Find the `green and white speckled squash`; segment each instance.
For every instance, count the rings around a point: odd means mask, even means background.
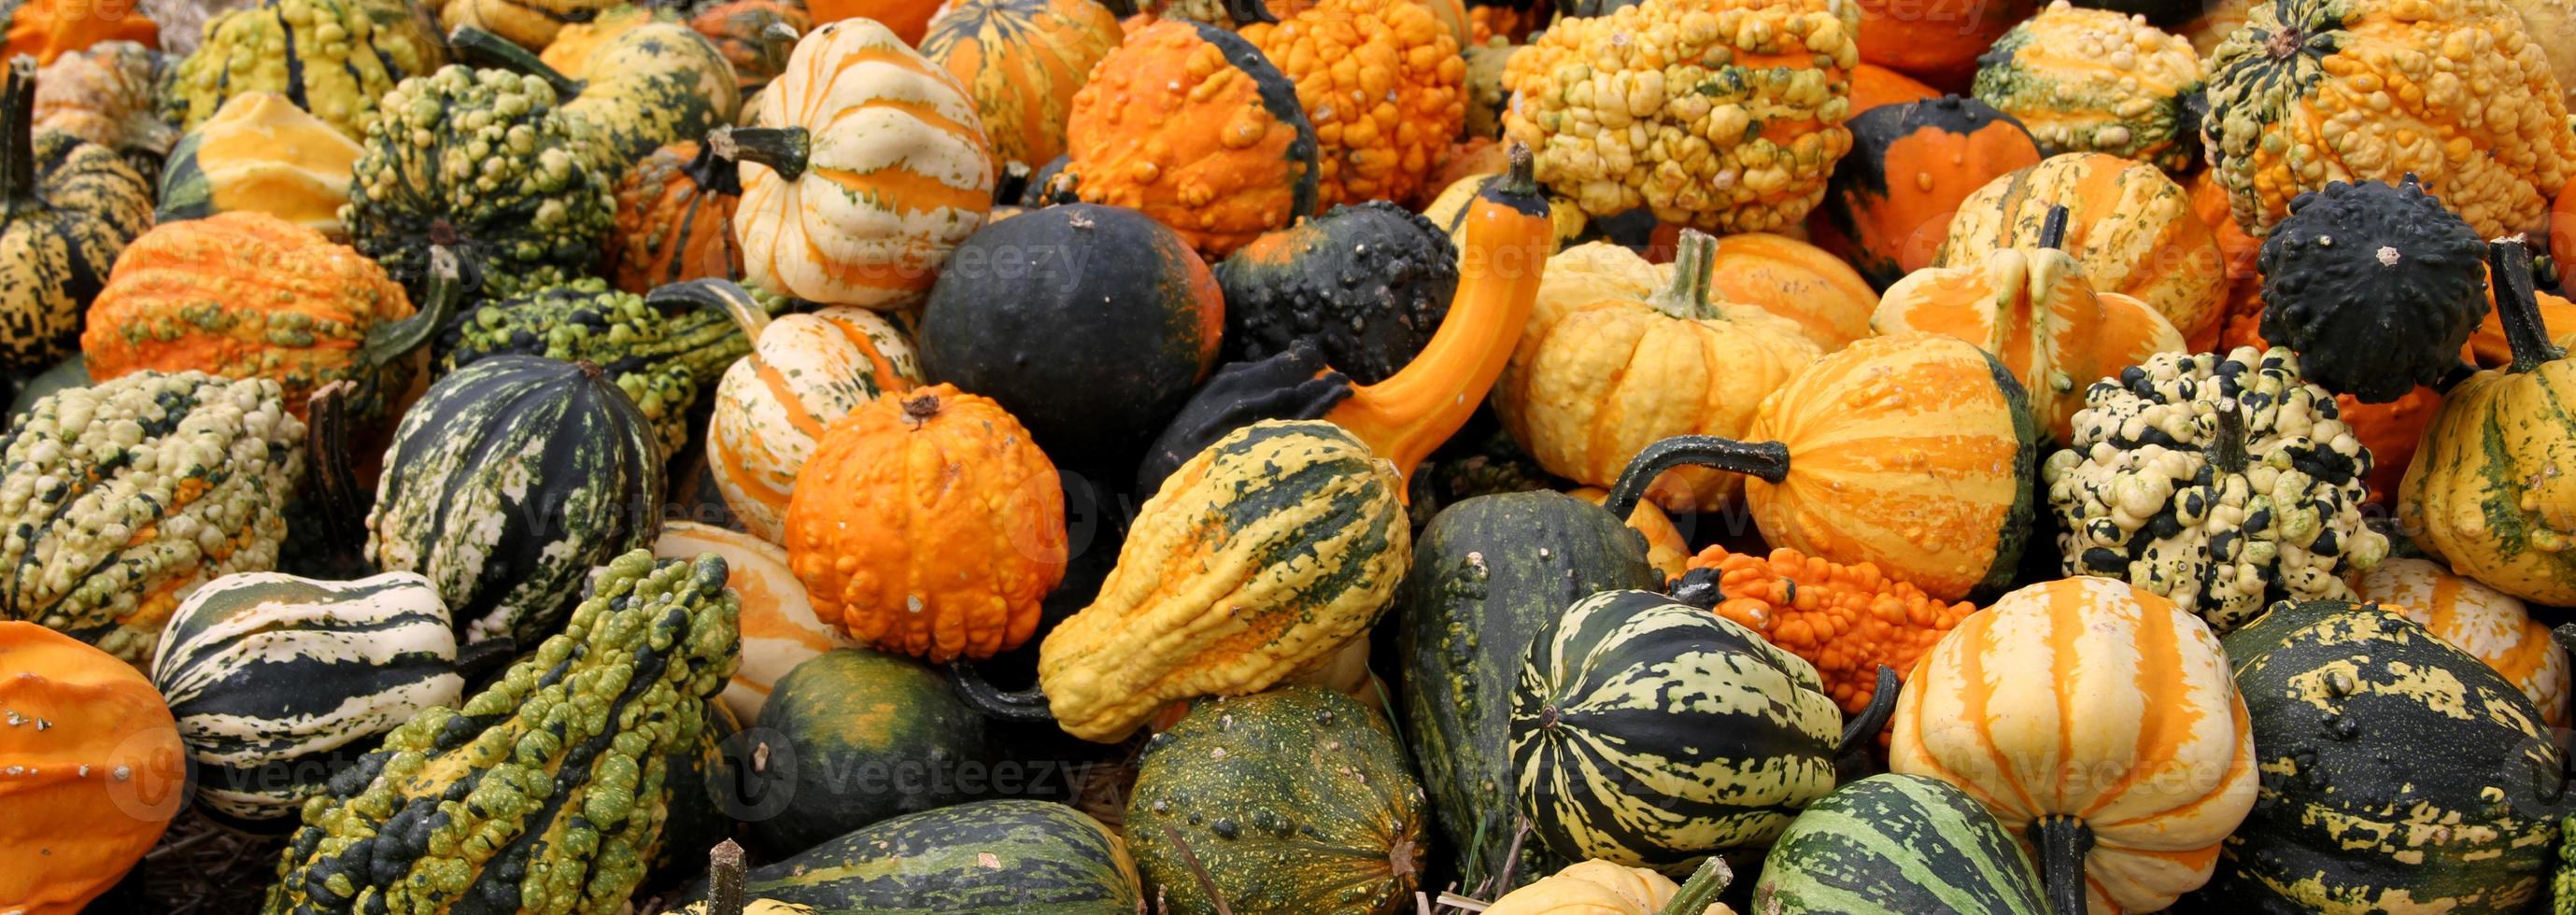
[[[367,526],[366,558],[387,570],[420,572],[435,584],[469,643],[506,635],[526,647],[561,628],[591,570],[624,552],[649,547],[661,526],[664,461],[653,426],[626,395],[593,366],[531,356],[499,355],[477,361],[436,382],[405,415],[389,451]]]
[[[399,571],[350,582],[313,581],[279,573],[225,575],[198,589],[172,616],[150,674],[168,702],[195,766],[196,800],[208,810],[241,826],[288,819],[336,773],[389,732],[423,709],[461,703],[465,683],[456,668],[456,639],[446,610],[428,579]]]

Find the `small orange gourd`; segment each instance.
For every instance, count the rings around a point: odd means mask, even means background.
[[[1315,130],[1319,153],[1319,207],[1381,199],[1404,201],[1420,191],[1450,140],[1458,134],[1466,114],[1466,64],[1453,34],[1427,8],[1409,0],[1314,0],[1276,22],[1244,24],[1239,33],[1263,52],[1296,87],[1299,102]]]
[[[6,14],[5,56],[34,56],[39,67],[53,62],[58,56],[109,41],[129,41],[155,48],[159,47],[159,26],[140,12],[136,0],[96,0],[92,2],[73,2],[69,0],[25,0]]]
[[[1932,99],[1943,95],[1939,90],[1895,70],[1872,63],[1864,62],[1852,70],[1849,103],[1851,112],[1856,116],[1871,109],[1885,105]]]
[[[1690,570],[1706,577],[1697,583],[1686,575],[1683,588],[1696,584],[1716,588],[1714,612],[1763,635],[1768,641],[1814,664],[1828,691],[1848,715],[1866,709],[1876,694],[1877,673],[1882,665],[1905,677],[1914,670],[1917,661],[1962,620],[1978,610],[1972,603],[1937,600],[1908,582],[1889,577],[1871,563],[1841,564],[1786,548],[1775,548],[1766,556],[1730,552],[1722,546],[1711,546],[1689,559]]]
[[[154,685],[133,666],[94,647],[34,623],[7,620],[0,629],[0,706],[8,725],[0,727],[0,839],[0,910],[31,915],[76,915],[90,901],[111,888],[156,843],[188,798],[185,752],[174,719]]]
[[[1844,260],[1813,243],[1774,233],[1740,233],[1718,237],[1708,259],[1710,298],[1719,301],[1752,305],[1797,323],[1803,335],[1828,354],[1858,339],[1871,335],[1870,322],[1880,296],[1865,277]]]
[[[716,156],[712,148],[696,141],[683,141],[658,148],[631,167],[615,188],[615,218],[603,240],[605,250],[601,270],[615,288],[640,295],[662,285],[703,278],[731,279],[741,275],[743,258],[729,225],[742,193],[736,166]]]

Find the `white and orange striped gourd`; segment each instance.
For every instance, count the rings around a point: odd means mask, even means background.
[[[2452,645],[2490,664],[2534,701],[2551,727],[2566,728],[2570,723],[2567,652],[2553,639],[2549,626],[2531,618],[2523,601],[2472,580],[2457,576],[2435,561],[2412,558],[2391,558],[2352,582],[2361,600],[2375,602],[2410,619]]]
[[[1890,769],[1950,782],[1987,806],[2006,827],[2034,844],[2055,911],[2106,914],[2159,911],[2210,879],[2224,841],[2252,809],[2258,782],[2247,712],[2218,639],[2201,619],[2158,595],[2114,579],[2079,577],[2025,587],[1964,620],[1924,657],[1904,686],[1893,722]]]
[[[772,543],[784,542],[784,516],[794,482],[826,428],[862,404],[924,383],[912,342],[902,329],[882,315],[859,308],[835,306],[808,313],[790,314],[745,331],[754,341],[753,352],[732,364],[718,385],[708,438],[707,469],[731,510],[747,529]]]
[[[692,559],[704,553],[715,553],[727,562],[727,587],[739,597],[740,662],[720,697],[738,721],[754,722],[778,680],[807,659],[838,648],[856,647],[857,643],[817,617],[803,585],[788,566],[785,549],[758,537],[709,525],[677,521],[665,523],[653,550],[658,559]]]
[[[952,74],[914,51],[883,26],[868,19],[847,19],[823,25],[799,40],[782,74],[761,92],[753,127],[718,133],[710,142],[738,157],[743,190],[733,223],[749,283],[813,302],[898,311],[919,301],[953,248],[981,226],[989,209],[997,173],[974,102]]]

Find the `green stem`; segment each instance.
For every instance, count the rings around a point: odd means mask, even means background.
[[[1603,505],[1623,524],[1642,500],[1648,487],[1664,472],[1680,466],[1702,466],[1749,475],[1775,484],[1787,479],[1791,458],[1785,445],[1777,442],[1746,443],[1712,436],[1687,435],[1667,438],[1647,446],[1629,463],[1611,489]]]
[[[1693,228],[1681,231],[1673,265],[1674,274],[1670,286],[1654,295],[1648,303],[1668,317],[1684,320],[1710,320],[1720,316],[1709,300],[1710,264],[1716,245],[1716,238]]]
[[[702,278],[657,286],[645,296],[645,304],[666,311],[674,304],[697,308],[718,309],[730,316],[746,337],[755,344],[772,319],[746,288],[729,280],[718,278]]]
[[[772,74],[783,72],[794,48],[802,36],[795,27],[783,21],[773,21],[763,27],[758,37],[762,47],[763,63]]]
[[[1660,911],[1659,915],[1701,915],[1718,902],[1719,897],[1732,881],[1731,868],[1719,854],[1711,854],[1681,886],[1675,896]]]
[[[2088,910],[2086,884],[2085,859],[2094,843],[2094,837],[2088,826],[2073,816],[2052,814],[2039,817],[2033,824],[2031,830],[2038,853],[2038,867],[2052,908],[2056,915],[2084,915]]]
[[[2041,231],[2038,238],[2038,247],[2044,249],[2062,250],[2069,219],[2069,211],[2064,205],[2052,205],[2044,218]]]
[[[1866,707],[1849,722],[1836,748],[1835,756],[1839,758],[1848,755],[1878,734],[1892,715],[1901,689],[1901,682],[1893,669],[1885,665],[1878,665],[1873,697]]]
[[[960,660],[949,664],[953,688],[958,697],[970,708],[988,718],[1007,721],[1038,722],[1051,722],[1055,721],[1049,702],[1041,690],[1035,687],[1024,691],[1010,692],[1000,690],[983,677],[971,663]]]
[[[5,164],[0,164],[0,216],[13,216],[23,208],[38,204],[33,135],[36,84],[34,64],[32,58],[20,57],[10,61],[4,93],[0,93],[0,131],[5,131]]]
[[[345,379],[327,384],[309,396],[306,406],[308,463],[315,482],[315,504],[322,526],[328,531],[325,541],[336,550],[344,549],[348,555],[335,557],[344,560],[356,559],[356,546],[365,539],[363,498],[352,463],[351,426],[347,399],[355,384]]]
[[[807,167],[810,153],[810,134],[803,127],[761,128],[739,128],[723,127],[710,134],[708,141],[719,157],[762,165],[775,171],[784,179],[794,181],[801,177]]]
[[[429,250],[430,269],[423,301],[414,315],[399,320],[378,324],[367,332],[362,351],[369,364],[379,368],[406,357],[430,340],[451,321],[464,296],[458,257],[450,247],[434,244]]]
[[[1256,23],[1278,23],[1278,18],[1268,9],[1264,0],[1224,0],[1223,6],[1237,28]]]
[[[2246,419],[2240,406],[2230,405],[2218,413],[2216,438],[2207,449],[2210,461],[2222,474],[2241,474],[2250,461],[2245,447]]]
[[[707,915],[743,915],[746,907],[745,890],[745,856],[742,848],[729,837],[712,848],[710,852],[710,887],[706,911]]]
[[[508,70],[544,80],[556,90],[559,103],[572,101],[587,87],[585,82],[568,77],[542,61],[538,55],[496,34],[472,25],[460,25],[451,31],[448,41],[461,60],[479,67]]]
[[[2489,249],[2491,279],[2495,287],[2494,298],[2513,357],[2508,372],[2528,373],[2546,363],[2562,359],[2566,354],[2552,342],[2539,310],[2531,256],[2524,241],[2519,237],[2490,242]]]
[[[1534,156],[1527,146],[1517,141],[1512,141],[1507,151],[1508,169],[1500,188],[1504,193],[1525,196],[1536,196],[1541,192],[1534,176]]]

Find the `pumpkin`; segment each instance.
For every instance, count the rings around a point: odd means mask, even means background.
[[[711,136],[718,155],[738,159],[743,191],[733,224],[749,282],[802,300],[892,310],[908,307],[927,291],[947,253],[978,227],[991,204],[996,171],[971,99],[950,73],[903,45],[881,25],[861,20],[826,24],[799,40],[783,75],[760,93],[754,127]]]
[[[2563,452],[2576,445],[2576,433],[2556,408],[2562,386],[2576,382],[2576,367],[2550,339],[2538,316],[2527,249],[2520,240],[2491,243],[2490,263],[2496,302],[2515,357],[2509,367],[2482,371],[2452,387],[2424,436],[2400,491],[2398,519],[2427,557],[2444,561],[2456,572],[2511,595],[2543,604],[2576,604],[2576,557],[2561,554],[2570,529],[2576,482],[2547,468],[2564,465]]]
[[[2532,911],[2534,898],[2545,894],[2564,805],[2564,754],[2532,704],[2503,676],[2388,609],[2334,600],[2281,605],[2225,638],[2224,646],[2249,717],[2260,777],[2253,812],[2226,842],[2216,877],[2200,895],[2232,907],[2306,911],[2432,911],[2499,913]]]
[[[1224,296],[1224,349],[1230,361],[1256,361],[1286,350],[1296,340],[1315,340],[1329,364],[1357,382],[1372,385],[1394,375],[1420,353],[1441,323],[1458,284],[1459,259],[1447,236],[1431,221],[1384,200],[1336,208],[1287,229],[1265,234],[1214,267],[1214,278]]]
[[[1164,19],[1130,31],[1074,96],[1067,124],[1068,162],[1062,174],[1083,201],[1137,209],[1175,229],[1209,260],[1220,259],[1262,234],[1317,211],[1321,173],[1317,129],[1299,105],[1299,88],[1246,39],[1203,23]]]
[[[782,547],[752,535],[694,522],[666,521],[652,548],[657,559],[691,559],[707,552],[721,557],[727,564],[727,586],[739,599],[740,662],[719,698],[730,713],[743,722],[754,722],[783,677],[809,658],[853,644],[844,634],[818,617],[802,583],[796,579]]]
[[[31,915],[73,915],[111,888],[154,846],[184,802],[187,758],[172,715],[149,680],[126,663],[72,638],[29,622],[0,621],[0,661],[12,674],[0,680],[0,702],[16,725],[0,730],[0,759],[10,763],[0,773],[0,794],[13,813],[0,821],[0,846],[10,864],[0,870],[0,901]]]
[[[1961,622],[1916,668],[1896,709],[1889,769],[1946,781],[1979,800],[2013,833],[2033,845],[2052,908],[2056,913],[2157,911],[2206,881],[2218,862],[2220,843],[2244,820],[2255,799],[2257,775],[2247,712],[2216,635],[2196,616],[2151,592],[2109,579],[2077,577],[2025,587]]]
[[[2195,350],[2205,350],[2215,341],[2224,309],[2227,279],[2216,240],[2194,212],[2183,188],[2153,166],[2099,153],[2071,153],[2052,157],[1989,182],[1962,201],[1936,257],[1937,267],[1977,266],[1997,249],[2036,247],[2054,206],[2070,211],[2061,249],[2073,256],[2097,291],[2121,293],[2146,302],[2161,312]]]
[[[1806,224],[1819,247],[1849,261],[1873,287],[1883,290],[1906,274],[1932,266],[1962,200],[1994,178],[2040,162],[2037,145],[2019,121],[1976,99],[1948,96],[1867,108],[1852,118],[1853,150],[1837,167],[1824,200]]]
[[[729,279],[741,274],[742,256],[730,226],[742,190],[735,165],[716,156],[712,146],[684,140],[658,149],[637,162],[615,186],[615,218],[604,238],[601,271],[615,288],[640,295],[662,285],[703,278]]]
[[[0,287],[8,291],[0,300],[0,371],[19,376],[43,370],[75,351],[82,329],[82,310],[97,296],[121,250],[151,224],[151,188],[114,150],[62,133],[37,133],[32,129],[36,83],[34,66],[12,63],[0,94],[0,188],[0,204],[8,215],[0,228]]]
[[[1844,565],[1781,547],[1762,555],[1735,553],[1715,544],[1689,558],[1689,570],[1674,584],[1674,597],[1696,603],[1711,602],[1713,611],[1815,666],[1826,690],[1846,714],[1859,714],[1875,700],[1881,666],[1904,675],[1940,638],[1977,609],[1973,604],[1935,600],[1910,583],[1890,578],[1871,564]]]
[[[57,130],[118,150],[137,171],[148,177],[159,175],[162,161],[181,137],[177,128],[160,118],[156,89],[166,70],[164,55],[134,41],[109,41],[64,54],[39,69],[35,113],[37,131]]]
[[[1755,912],[1828,911],[1853,915],[1912,915],[1929,912],[1973,912],[1988,915],[2047,915],[2037,870],[2023,846],[1977,799],[1941,780],[1914,775],[1880,774],[1845,785],[1806,808],[1764,858],[1752,905]]]
[[[2149,163],[2174,173],[2186,172],[2199,163],[2201,63],[2188,41],[2150,26],[2144,17],[2101,9],[2080,8],[2055,0],[2034,17],[2014,27],[1981,57],[1972,90],[1976,98],[2021,121],[2044,153],[2097,152]]]
[[[746,101],[782,73],[795,40],[784,33],[800,36],[813,25],[803,4],[794,0],[730,0],[705,6],[689,19],[689,26],[710,40],[732,66],[738,90]]]
[[[820,25],[856,18],[864,18],[878,22],[891,30],[897,39],[910,46],[917,46],[926,39],[926,30],[944,4],[931,0],[808,0],[815,24]]]
[[[733,514],[751,532],[774,543],[784,542],[784,517],[793,485],[825,430],[860,405],[922,385],[923,376],[909,336],[880,314],[846,306],[831,306],[810,313],[790,314],[742,330],[753,343],[753,352],[726,369],[718,385],[707,437],[707,469]]]
[[[1890,68],[1869,62],[1865,52],[1864,62],[1855,67],[1851,74],[1850,106],[1855,118],[1875,108],[1903,103],[1936,99],[1944,95],[1940,91],[1918,80]],[[1856,152],[1860,140],[1854,123]]]
[[[456,27],[448,39],[461,56],[479,65],[507,69],[541,79],[554,87],[561,115],[575,139],[569,148],[602,174],[615,178],[654,150],[671,143],[697,139],[736,120],[740,102],[731,67],[712,42],[681,23],[655,20],[639,10],[617,27],[603,27],[597,36],[582,39],[559,67],[494,34],[469,25]]]
[[[1742,438],[1762,400],[1822,352],[1795,324],[1760,309],[1712,301],[1708,290],[1714,238],[1687,230],[1676,263],[1659,269],[1616,245],[1588,243],[1551,258],[1526,330],[1495,389],[1493,407],[1507,429],[1549,472],[1589,485],[1610,485],[1643,447],[1677,434]],[[1731,503],[1742,484],[1738,475],[1688,467],[1670,476],[1656,487],[1656,504],[1675,511],[1710,511]]]
[[[1243,24],[1238,33],[1265,54],[1293,84],[1315,133],[1319,160],[1318,207],[1379,200],[1408,200],[1418,193],[1451,139],[1460,133],[1465,115],[1465,63],[1457,37],[1424,6],[1411,0],[1311,0],[1273,22]]]
[[[1141,872],[1169,912],[1263,911],[1325,913],[1392,913],[1413,894],[1423,872],[1427,810],[1423,791],[1387,724],[1366,704],[1316,686],[1289,686],[1245,697],[1200,701],[1178,724],[1156,735],[1138,759],[1135,789],[1127,801],[1125,828]]]
[[[1058,625],[1040,645],[1038,681],[1049,711],[1065,732],[1087,740],[1113,742],[1124,738],[1167,702],[1204,695],[1239,695],[1259,691],[1331,655],[1372,623],[1386,607],[1410,562],[1410,528],[1398,500],[1402,479],[1352,435],[1326,422],[1264,421],[1227,435],[1180,467],[1141,508],[1095,601]]]
[[[4,54],[9,57],[33,56],[39,66],[51,65],[66,54],[78,52],[104,42],[134,42],[150,48],[158,45],[159,27],[139,9],[138,0],[105,0],[95,3],[73,3],[62,0],[25,0],[7,10]]]
[[[1896,0],[1862,0],[1859,57],[1862,62],[1884,67],[1953,92],[1965,86],[1977,68],[1977,58],[2017,24],[2027,19],[2042,5],[2038,0],[2010,0],[1965,4],[1927,4]]]
[[[1740,233],[1718,237],[1707,259],[1710,296],[1713,300],[1755,306],[1791,321],[1824,352],[1832,352],[1871,334],[1870,321],[1879,301],[1877,293],[1862,275],[1835,255],[1814,244],[1790,236],[1768,233]]]
[[[149,673],[166,700],[195,765],[195,796],[200,804],[229,823],[260,827],[291,819],[306,799],[323,793],[328,781],[385,734],[426,708],[460,704],[466,684],[458,669],[456,636],[434,585],[414,573],[390,573],[350,582],[318,582],[275,572],[226,575],[198,589],[173,612]]]
[[[1575,863],[1504,895],[1481,911],[1497,915],[1658,915],[1668,909],[1680,886],[1653,869],[1628,867],[1607,861],[1594,860]]]
[[[1029,799],[975,801],[890,819],[837,838],[795,856],[747,872],[743,888],[755,913],[865,912],[871,915],[928,915],[980,911],[1135,912],[1145,899],[1126,842],[1100,823],[1065,804]],[[711,909],[708,915],[731,915],[721,909]]]
[[[448,59],[445,44],[417,5],[393,0],[262,0],[252,5],[224,12],[205,24],[203,43],[176,64],[162,98],[163,114],[184,131],[213,116],[232,95],[257,91],[281,94],[352,139],[364,140],[368,125],[379,117],[380,100],[402,80],[436,72]]]
[[[1094,65],[1120,45],[1123,34],[1116,16],[1095,0],[955,0],[942,6],[918,44],[922,54],[954,75],[973,100],[996,161],[1042,164],[1066,152],[1066,126],[1073,97]]]
[[[2545,230],[2550,200],[2576,171],[2576,131],[2570,131],[2564,89],[2551,73],[2543,45],[2526,34],[2520,16],[2503,0],[2444,0],[2418,5],[2372,0],[2297,0],[2251,5],[2246,22],[2213,51],[2208,63],[2208,115],[2203,125],[2213,174],[2229,191],[2234,218],[2251,235],[2262,236],[2286,215],[2291,198],[2334,181],[2391,181],[2410,173],[2461,215],[2481,238]],[[2387,86],[2411,86],[2397,116],[2374,100]],[[2320,127],[2328,123],[2353,125],[2328,136]],[[2449,51],[2474,48],[2456,60]]]
[[[1934,333],[1966,340],[1993,354],[2023,383],[2034,420],[2054,441],[2071,442],[2072,424],[2093,381],[2112,376],[2159,353],[2184,351],[2184,337],[2154,307],[2126,295],[2096,292],[2073,257],[2057,247],[2063,239],[2043,233],[2038,247],[1994,250],[1981,265],[1929,268],[1914,272],[1890,287],[1881,300],[1872,325],[1881,334]]]
[[[626,0],[435,0],[439,26],[448,30],[469,26],[490,32],[531,51],[544,50],[568,25],[588,22],[626,5]]]
[[[355,383],[347,401],[353,417],[370,422],[390,416],[423,371],[421,349],[452,315],[458,294],[451,282],[438,282],[418,313],[403,291],[375,263],[309,229],[254,210],[165,224],[145,233],[126,249],[88,315],[82,342],[90,377],[105,380],[141,371],[208,371],[236,378],[267,378],[278,383],[289,414],[304,419],[307,401],[322,387],[344,379]]]
[[[2460,352],[2485,315],[2485,244],[2469,225],[2425,192],[2410,173],[2401,185],[2335,182],[2292,201],[2289,213],[2263,242],[2259,264],[2265,308],[2261,330],[2264,339],[2299,352],[2301,373],[2322,388],[2369,403],[2392,402],[2420,385],[2438,385],[2461,364]]]
[[[160,175],[159,204],[154,219],[161,224],[237,211],[263,212],[303,226],[339,241],[348,237],[338,213],[348,200],[355,162],[363,152],[359,145],[283,97],[266,91],[236,94],[211,116],[179,140]]]
[[[2030,419],[2027,396],[2008,370],[1971,344],[1948,337],[1915,335],[1866,339],[1808,365],[1761,403],[1742,441],[1689,435],[1649,445],[1620,477],[1607,504],[1615,515],[1639,502],[1656,476],[1678,465],[1700,464],[1752,477],[1745,484],[1747,505],[1764,538],[1773,545],[1849,563],[1867,562],[1945,602],[1999,589],[2016,570],[2033,509],[2031,491],[2039,432]]]
[[[1603,16],[1560,21],[1511,58],[1505,81],[1521,101],[1505,114],[1506,134],[1537,152],[1536,177],[1598,218],[1647,207],[1657,220],[1720,233],[1781,230],[1803,219],[1823,196],[1827,177],[1850,146],[1849,71],[1859,63],[1860,6],[1812,0],[1648,0]],[[1685,28],[1685,17],[1723,15],[1743,22],[1728,28]],[[1599,80],[1605,90],[1577,88]],[[1629,139],[1669,135],[1648,143]]]
[[[993,401],[941,384],[861,404],[826,430],[798,477],[784,520],[789,563],[805,586],[818,614],[864,646],[943,662],[960,657],[982,659],[1016,647],[1035,633],[1041,599],[1063,578],[1067,555],[1061,486],[1054,466],[1016,419]]]
[[[1078,467],[1123,466],[1132,459],[1133,449],[1166,424],[1215,365],[1226,320],[1226,304],[1211,272],[1180,235],[1133,210],[1087,204],[1069,204],[1038,210],[978,231],[957,246],[950,268],[934,286],[920,323],[921,363],[929,376],[990,397],[1024,421],[1048,455]],[[1030,346],[1040,341],[1059,351],[1048,358],[1031,358]]]
[[[2444,641],[2486,662],[2527,696],[2540,711],[2544,723],[2554,728],[2566,727],[2569,719],[2568,655],[2551,636],[2548,626],[2533,619],[2522,601],[2471,580],[2453,575],[2438,563],[2418,558],[2391,558],[2352,582],[2358,598],[2402,615]]]
[[[756,845],[780,856],[792,855],[886,819],[960,803],[972,797],[959,778],[967,771],[988,771],[995,757],[981,718],[958,699],[944,678],[912,659],[856,647],[815,654],[781,678],[758,718],[749,754],[756,762],[731,788],[740,807],[771,813],[748,824]]]

